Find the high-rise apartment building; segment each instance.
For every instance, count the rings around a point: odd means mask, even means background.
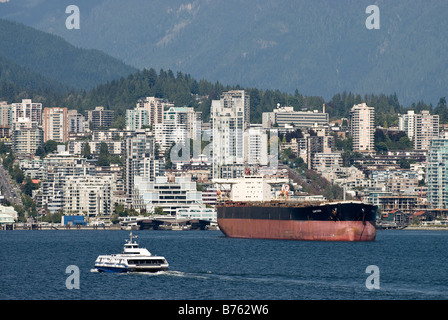
[[[429,150],[431,140],[439,135],[439,115],[431,115],[428,110],[424,110],[419,114],[415,114],[413,110],[409,110],[406,115],[399,115],[399,130],[405,131],[409,138],[413,141],[413,145],[415,150]]]
[[[0,139],[5,138],[9,138],[11,133],[11,105],[10,105],[5,101],[0,101]]]
[[[428,153],[426,172],[426,180],[428,188],[427,194],[429,202],[432,208],[448,209],[448,135],[442,135],[439,137],[432,139]]]
[[[127,137],[123,141],[124,169],[124,191],[126,195],[128,207],[133,205],[134,189],[134,177],[139,176],[153,178],[156,176],[161,174],[163,162],[164,161],[155,159],[155,140],[152,133],[148,130],[138,130],[134,135]]]
[[[260,128],[250,128],[244,132],[243,136],[244,142],[243,140],[245,162],[249,165],[260,165],[264,166],[268,165],[268,136],[265,131]]]
[[[140,99],[137,103],[136,108],[140,108],[146,110],[148,114],[148,124],[151,126],[155,124],[159,124],[163,122],[163,115],[165,108],[173,106],[173,103],[168,103],[161,99],[153,97],[145,97],[144,99]]]
[[[144,128],[144,126],[149,126],[149,115],[148,110],[140,107],[138,107],[134,109],[130,109],[126,110],[126,130],[131,131],[133,131]]]
[[[5,101],[0,101],[0,126],[10,126],[11,124],[11,105],[10,105]]]
[[[43,120],[44,142],[51,140],[55,141],[59,143],[64,143],[68,141],[68,132],[69,128],[68,123],[68,112],[67,108],[44,108],[43,115]]]
[[[409,110],[406,114],[400,115],[399,113],[399,117],[398,126],[400,131],[404,131],[406,133],[410,140],[414,140],[415,130],[415,114],[414,110]]]
[[[89,175],[95,175],[95,165],[84,158],[71,155],[65,152],[60,152],[62,153],[51,154],[43,159],[41,169],[42,173],[41,180],[41,191],[37,197],[40,199],[41,206],[54,213],[61,209],[64,210],[65,203],[64,200],[64,190],[67,178],[69,177],[83,177]]]
[[[221,178],[221,169],[226,166],[244,165],[244,160],[243,135],[250,123],[250,97],[242,90],[236,90],[223,93],[220,100],[213,100],[211,106],[211,112],[210,116],[211,120],[212,136],[212,156],[213,178]]]
[[[102,106],[98,106],[93,110],[88,110],[86,111],[87,115],[87,121],[92,124],[91,130],[95,130],[101,128],[109,128],[111,125],[113,121],[114,115],[114,111],[112,110],[107,110],[103,107]]]
[[[76,110],[68,110],[68,132],[71,133],[81,133],[85,132],[85,117]]]
[[[42,129],[38,128],[22,128],[19,130],[14,130],[13,133],[12,144],[14,153],[17,155],[34,155],[37,149],[43,145],[43,133]]]
[[[146,97],[138,101],[135,108],[126,111],[126,130],[136,130],[141,129],[147,126],[153,127],[157,124],[162,124],[164,120],[164,113],[166,108],[174,107],[174,105],[163,100],[158,98],[152,97]]]
[[[11,124],[13,131],[23,126],[21,125],[28,122],[32,123],[32,125],[23,125],[26,127],[36,127],[42,125],[42,103],[33,103],[31,99],[23,99],[21,103],[15,103],[11,104]]]
[[[71,176],[66,179],[64,190],[64,202],[65,204],[64,211],[69,214],[83,214],[90,217],[109,215],[111,215],[114,207],[113,198],[113,194],[115,182],[112,176],[93,176],[88,175],[84,176]]]
[[[374,107],[368,107],[366,103],[361,103],[363,104],[356,105],[351,109],[349,119],[349,127],[350,133],[353,138],[353,151],[366,152],[374,150],[374,132],[375,128],[374,115]]]
[[[166,152],[173,144],[182,145],[188,142],[188,139],[196,140],[201,138],[201,134],[202,112],[195,112],[193,108],[181,107],[170,107],[169,109],[164,111],[163,123],[155,124],[154,129],[156,142],[159,146],[161,152]]]
[[[19,155],[33,155],[39,147],[41,147],[43,143],[43,132],[41,128],[42,124],[42,103],[33,103],[31,99],[23,99],[21,103],[15,103],[11,104],[11,121],[12,143],[14,152]]]
[[[196,139],[200,138],[201,130],[202,116],[202,112],[197,112],[191,107],[170,107],[168,110],[164,111],[164,116],[163,123],[181,124],[185,125],[185,129],[187,132],[187,137],[191,139]]]

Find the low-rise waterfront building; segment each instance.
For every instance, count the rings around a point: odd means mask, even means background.
[[[169,181],[167,177],[164,176],[156,177],[152,179],[150,177],[134,176],[134,191],[133,206],[136,208],[144,208],[148,212],[154,212],[155,208],[158,207],[162,208],[165,213],[169,215],[175,216],[177,208],[187,208],[193,206],[202,205],[202,192],[197,191],[197,187],[196,182],[191,181],[190,177],[175,177],[174,181]]]
[[[178,208],[176,211],[176,219],[178,220],[182,219],[197,220],[204,220],[213,222],[217,222],[217,214],[216,210],[212,208],[208,208],[204,206],[191,206],[193,207],[183,208]]]

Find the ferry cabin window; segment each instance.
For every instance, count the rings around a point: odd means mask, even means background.
[[[142,265],[148,265],[161,264],[165,262],[162,260],[129,260],[128,262],[129,264]]]

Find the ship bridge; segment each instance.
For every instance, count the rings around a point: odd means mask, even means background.
[[[272,191],[272,185],[278,185],[282,184],[285,185],[289,184],[289,178],[267,178],[260,175],[247,175],[240,178],[222,179],[213,179],[212,181],[218,185],[218,197],[223,198],[227,198],[235,202],[258,201],[271,201],[274,197]],[[230,194],[229,194],[223,190],[230,190]]]

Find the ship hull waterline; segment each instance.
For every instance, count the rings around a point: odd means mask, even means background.
[[[134,268],[129,268],[125,267],[121,268],[117,267],[103,267],[96,266],[96,270],[97,268],[98,272],[111,273],[154,273],[162,271],[166,271],[170,269],[168,267],[148,268],[138,268],[140,269]]]
[[[314,241],[374,241],[376,237],[376,207],[362,204],[340,204],[332,205],[294,208],[296,207],[246,207],[230,206],[218,207],[218,224],[221,230],[227,237],[234,238]]]

